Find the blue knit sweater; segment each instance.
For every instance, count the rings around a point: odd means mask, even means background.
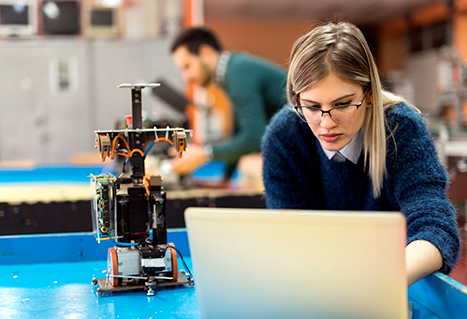
[[[386,112],[388,128],[388,134],[396,128],[393,138],[387,139],[387,154],[386,159],[387,175],[384,182],[381,196],[375,199],[372,193],[372,185],[365,167],[363,153],[356,165],[349,161],[337,162],[328,159],[308,125],[304,122],[291,110],[290,106],[286,106],[273,117],[263,138],[262,153],[264,159],[263,170],[263,179],[266,192],[266,201],[268,208],[344,210],[401,211],[407,218],[407,243],[421,239],[433,243],[440,251],[443,257],[443,266],[440,272],[449,273],[458,260],[460,241],[458,232],[456,211],[447,197],[446,190],[448,179],[445,169],[440,163],[433,140],[422,117],[411,108],[401,103],[391,108]]]

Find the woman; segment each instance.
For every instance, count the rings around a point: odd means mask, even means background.
[[[267,205],[271,208],[391,211],[400,211],[407,217],[407,227],[406,266],[409,286],[435,270],[448,274],[458,261],[460,245],[455,210],[446,195],[447,177],[444,167],[440,164],[432,138],[418,110],[403,99],[382,89],[374,59],[360,30],[350,23],[340,22],[319,26],[296,41],[292,50],[287,85],[288,100],[294,107],[284,107],[272,120],[263,139],[262,155],[264,159],[263,174]]]

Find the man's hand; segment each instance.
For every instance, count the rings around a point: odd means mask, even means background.
[[[181,175],[185,175],[191,173],[195,169],[205,163],[208,159],[207,155],[205,154],[203,146],[198,144],[188,144],[186,150],[186,152],[184,152],[182,158],[177,157],[171,161],[173,171],[174,171]]]

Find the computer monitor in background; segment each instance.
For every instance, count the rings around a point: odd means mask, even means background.
[[[93,4],[84,6],[83,15],[82,31],[84,36],[91,37],[97,37],[101,38],[112,37],[117,37],[120,35],[119,12],[118,8],[105,7]]]
[[[80,5],[79,1],[62,1],[56,0],[54,1],[43,1],[41,8],[42,26],[44,34],[59,35],[72,35],[80,33]]]
[[[37,31],[37,10],[36,1],[31,1],[25,0],[21,1],[17,0],[0,0],[0,35],[13,36],[28,36],[35,35]]]

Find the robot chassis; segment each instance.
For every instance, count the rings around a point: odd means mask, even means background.
[[[148,84],[122,84],[117,88],[131,88],[132,116],[126,116],[128,128],[120,130],[95,130],[95,143],[103,162],[108,157],[113,160],[116,154],[125,157],[122,171],[117,177],[111,174],[95,176],[91,174],[91,185],[93,190],[92,203],[92,217],[94,233],[98,242],[105,240],[115,240],[116,246],[108,249],[106,278],[97,279],[94,274],[92,282],[96,289],[97,297],[109,292],[140,289],[146,290],[148,295],[154,295],[157,287],[180,285],[194,285],[191,274],[180,253],[172,243],[167,243],[167,233],[165,215],[166,194],[163,190],[161,176],[146,176],[145,171],[145,158],[155,143],[163,141],[170,143],[177,151],[180,158],[185,150],[187,133],[191,135],[193,131],[182,128],[162,128],[142,129],[142,113],[141,90],[147,87],[152,88],[159,86],[159,82]],[[143,149],[148,131],[154,133],[155,139],[144,152]],[[127,161],[131,164],[131,176],[122,176]],[[177,252],[179,253],[186,271],[178,269]]]

